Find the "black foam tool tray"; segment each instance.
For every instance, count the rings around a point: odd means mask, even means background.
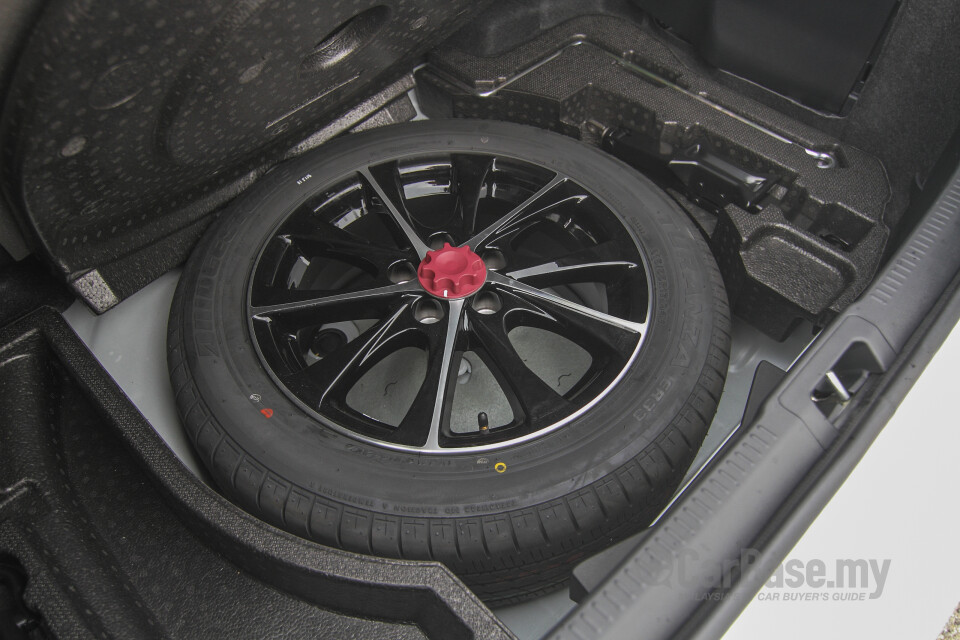
[[[873,156],[736,93],[702,75],[666,45],[655,27],[615,16],[588,16],[571,19],[505,52],[484,57],[458,48],[454,40],[433,52],[417,76],[422,108],[429,116],[500,119],[535,125],[606,147],[612,135],[628,135],[659,153],[706,152],[747,172],[774,176],[773,184],[751,210],[729,203],[706,216],[698,193],[679,198],[710,237],[734,311],[770,335],[782,339],[802,318],[821,326],[863,292],[878,268],[889,233],[883,219],[891,192],[883,165]]]

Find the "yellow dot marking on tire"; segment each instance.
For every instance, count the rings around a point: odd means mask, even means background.
[[[506,470],[507,466],[505,463],[501,462],[497,462],[494,467],[497,473],[504,473]]]

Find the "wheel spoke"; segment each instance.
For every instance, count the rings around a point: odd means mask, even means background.
[[[452,403],[452,396],[458,370],[456,366],[462,354],[460,342],[464,311],[464,299],[449,301],[445,323],[429,333],[430,340],[427,371],[423,382],[410,408],[401,422],[392,440],[399,444],[422,447],[426,449],[438,449],[442,425],[448,421]]]
[[[548,262],[526,260],[519,263],[511,261],[512,270],[504,275],[510,278],[538,288],[582,282],[608,282],[623,276],[627,271],[638,268],[637,262],[617,260],[616,242],[608,241],[603,243],[572,253]]]
[[[414,281],[397,284],[390,284],[362,290],[341,293],[277,288],[272,288],[261,293],[260,304],[250,307],[253,317],[283,316],[286,321],[296,324],[299,320],[303,326],[317,319],[319,311],[323,314],[322,320],[326,322],[361,319],[367,317],[371,307],[381,308],[392,300],[407,295],[423,293],[418,281]]]
[[[316,255],[332,256],[340,258],[347,262],[360,262],[373,265],[381,272],[394,262],[411,257],[408,253],[396,248],[385,247],[372,243],[368,240],[357,236],[331,223],[304,216],[297,220],[295,224],[285,226],[281,237],[290,241],[305,257],[310,258]]]
[[[547,419],[552,415],[566,414],[573,410],[573,406],[560,393],[545,382],[528,367],[510,341],[503,324],[502,314],[490,315],[470,313],[471,336],[475,338],[473,349],[480,357],[494,376],[516,414],[518,406],[524,415],[515,417],[526,423],[536,420]]]
[[[359,169],[360,173],[384,205],[396,225],[406,238],[410,245],[421,259],[425,256],[429,248],[419,236],[401,210],[403,206],[401,200],[395,188],[390,188],[389,192],[369,167]]]
[[[553,192],[569,182],[567,178],[557,174],[543,187],[505,215],[472,237],[463,244],[475,251],[480,247],[495,239],[517,225],[549,210],[564,201],[557,201]],[[573,198],[582,198],[580,195]]]
[[[304,402],[314,410],[319,410],[324,403],[334,399],[341,405],[347,393],[366,372],[384,357],[404,346],[406,342],[395,340],[403,332],[415,330],[409,309],[411,304],[405,303],[391,315],[372,326],[361,335],[314,363],[300,370],[282,377],[281,381]]]
[[[546,331],[566,339],[586,351],[590,355],[591,363],[565,395],[568,398],[580,398],[580,392],[589,387],[597,391],[607,386],[631,359],[643,337],[643,333],[634,331],[639,323],[628,329],[624,327],[622,319],[578,305],[558,296],[537,290],[542,295],[536,296],[529,294],[530,289],[523,287],[524,291],[501,286],[497,288],[501,304],[500,314],[509,325],[531,327]],[[547,412],[552,408],[548,401],[540,411]],[[516,366],[512,365],[507,375],[512,376]],[[591,312],[586,315],[583,310]]]
[[[604,325],[615,329],[622,333],[634,334],[634,340],[643,336],[646,331],[646,323],[627,320],[591,308],[571,301],[558,295],[539,289],[504,275],[493,272],[488,272],[487,277],[488,282],[522,297],[535,299],[539,302],[548,304],[552,309],[577,324],[588,326]]]
[[[476,220],[478,204],[482,195],[482,189],[493,164],[493,157],[487,156],[452,154],[452,160],[455,180],[457,185],[458,199],[457,203],[461,234],[461,239],[471,237],[476,231]]]

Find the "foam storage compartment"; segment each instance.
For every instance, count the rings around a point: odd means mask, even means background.
[[[595,15],[570,19],[534,38],[499,54],[484,56],[459,48],[455,38],[433,52],[417,76],[420,100],[427,116],[484,118],[514,121],[556,131],[603,147],[638,167],[623,141],[647,156],[638,168],[657,179],[650,165],[661,161],[671,174],[663,181],[711,238],[734,311],[772,336],[783,339],[801,319],[822,325],[864,291],[879,265],[889,233],[885,220],[891,192],[883,164],[872,155],[745,97],[699,73],[664,42],[664,34],[641,18]],[[761,197],[745,206],[705,183],[718,169],[768,180]],[[681,179],[677,166],[695,164]]]

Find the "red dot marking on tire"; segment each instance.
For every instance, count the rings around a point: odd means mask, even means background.
[[[274,413],[272,409],[268,408],[265,408],[260,411],[262,415],[263,415],[268,419],[272,417],[273,413]]]

